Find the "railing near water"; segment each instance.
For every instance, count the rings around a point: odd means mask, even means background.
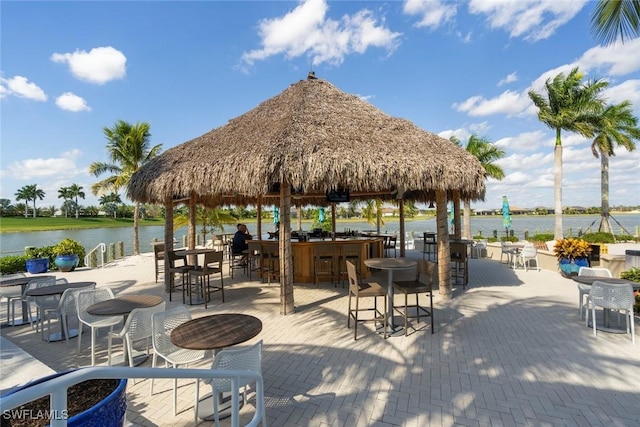
[[[90,263],[90,258],[93,253],[98,251],[99,249],[100,257],[100,267],[102,268],[104,267],[105,255],[107,248],[105,243],[99,243],[97,246],[87,253],[84,259],[84,264],[87,266],[91,266]]]
[[[24,388],[14,393],[0,398],[0,406],[3,416],[10,415],[13,409],[44,396],[50,395],[50,414],[54,416],[50,420],[50,427],[67,426],[67,389],[71,386],[92,379],[153,378],[206,378],[227,379],[231,380],[232,391],[231,396],[232,403],[231,410],[231,425],[235,427],[239,426],[239,383],[256,382],[256,410],[253,417],[247,426],[257,426],[261,421],[264,404],[264,387],[262,375],[253,371],[198,369],[146,368],[118,367],[111,366],[107,367],[93,367],[81,368],[63,375],[55,377],[36,385]]]

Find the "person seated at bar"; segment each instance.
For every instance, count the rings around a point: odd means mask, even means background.
[[[242,265],[246,265],[248,261],[248,251],[248,245],[247,240],[252,240],[251,234],[249,233],[245,224],[239,223],[237,226],[237,230],[232,240],[232,255],[242,255],[242,257],[238,263],[238,264]]]
[[[272,239],[278,239],[279,237],[279,232],[280,222],[277,222],[276,224],[276,228],[275,232],[268,232],[270,241]]]

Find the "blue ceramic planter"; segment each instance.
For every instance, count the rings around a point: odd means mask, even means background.
[[[37,274],[47,272],[49,267],[49,258],[35,258],[26,260],[26,270],[31,274]]]
[[[74,271],[77,266],[79,262],[79,258],[78,255],[73,254],[71,255],[57,255],[54,261],[55,264],[61,272],[67,272]]]
[[[67,421],[67,426],[72,427],[118,427],[123,426],[125,420],[126,410],[126,391],[127,379],[119,379],[116,389],[108,396],[104,399],[85,411],[71,417]],[[64,371],[40,378],[14,390],[8,394],[11,394],[23,389],[36,386],[44,382],[72,371]]]
[[[589,262],[587,257],[580,257],[573,259],[565,258],[561,258],[559,262],[559,268],[562,275],[568,278],[577,275],[580,267],[589,267]]]

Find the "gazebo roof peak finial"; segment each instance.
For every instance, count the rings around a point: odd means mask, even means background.
[[[317,79],[316,75],[315,77],[315,72],[313,71],[309,71],[307,78],[307,80],[310,80]]]

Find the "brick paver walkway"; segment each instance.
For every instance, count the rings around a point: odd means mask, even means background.
[[[295,286],[296,314],[280,316],[278,285],[226,279],[225,304],[221,304],[216,293],[208,309],[191,307],[193,317],[220,312],[237,312],[255,315],[263,321],[263,331],[249,344],[261,338],[264,342],[263,367],[268,422],[272,426],[640,426],[640,344],[633,346],[629,335],[599,332],[597,339],[578,317],[576,285],[556,272],[513,270],[493,260],[470,260],[470,283],[465,292],[457,288],[452,299],[445,301],[435,294],[436,330],[432,336],[428,324],[406,337],[401,333],[384,340],[367,325],[359,330],[359,339],[354,342],[352,330],[346,328],[347,290],[328,284]],[[193,424],[193,382],[181,380],[177,416],[173,416],[170,380],[157,380],[154,396],[150,397],[148,380],[128,384],[128,423],[144,426],[177,426]],[[77,358],[74,345],[68,348],[64,342],[45,344],[29,326],[2,329],[1,334],[56,371],[89,364],[88,342],[83,342],[83,353]],[[99,286],[109,285],[117,292],[161,292],[161,285],[153,283],[153,262],[151,257],[134,270],[145,269],[142,278],[118,281],[107,271],[65,273],[75,280],[86,280],[92,273]],[[106,338],[101,335],[98,360],[106,362]],[[182,303],[175,296],[172,304]]]

